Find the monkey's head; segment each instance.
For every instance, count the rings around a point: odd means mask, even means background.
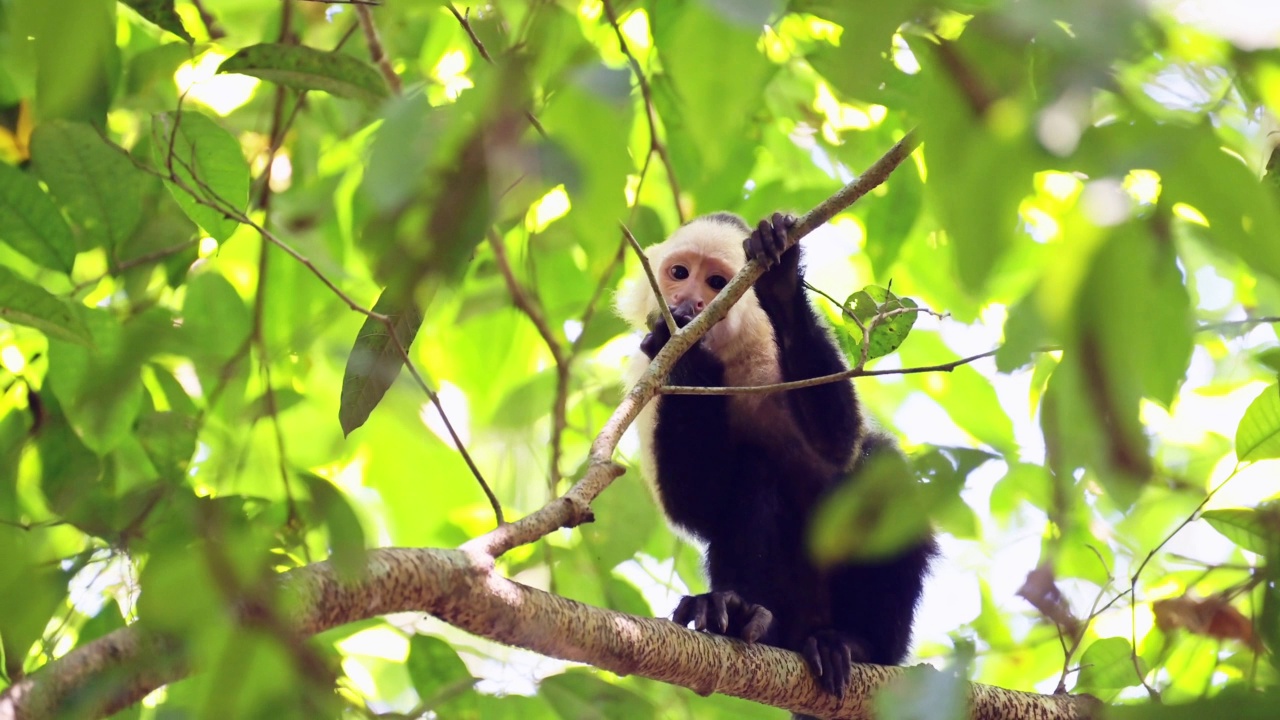
[[[752,232],[742,219],[729,213],[716,213],[694,219],[677,230],[665,241],[649,248],[646,252],[665,302],[682,325],[705,308],[746,262],[743,240]],[[723,356],[744,343],[752,345],[772,338],[772,329],[753,292],[749,291],[730,310],[727,316],[708,332],[703,341],[709,350]],[[637,329],[647,329],[650,316],[660,310],[648,281],[641,279],[625,285],[619,292],[616,303],[620,315]]]

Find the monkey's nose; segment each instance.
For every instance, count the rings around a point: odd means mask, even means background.
[[[694,317],[702,308],[702,303],[694,299],[686,299],[677,303],[675,307],[671,308],[673,315],[681,327]]]

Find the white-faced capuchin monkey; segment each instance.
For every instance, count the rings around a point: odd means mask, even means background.
[[[905,657],[927,566],[937,547],[930,536],[891,559],[818,568],[807,551],[806,530],[814,510],[838,483],[855,482],[857,465],[876,452],[898,452],[894,441],[864,424],[852,383],[847,381],[764,395],[666,395],[655,398],[638,419],[645,475],[670,522],[705,544],[711,593],[683,598],[672,617],[678,624],[800,652],[823,688],[840,697],[848,685],[851,662],[898,664]],[[744,386],[799,380],[841,372],[849,366],[805,295],[798,245],[783,251],[794,218],[776,213],[753,230],[736,214],[718,213],[694,219],[647,253],[665,301],[680,327],[692,320],[751,257],[769,268],[750,291],[673,367],[668,384],[694,386]],[[671,337],[648,282],[625,286],[617,298],[618,313],[646,334],[627,374],[632,384]]]

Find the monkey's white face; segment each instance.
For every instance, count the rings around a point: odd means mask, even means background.
[[[682,250],[671,253],[663,259],[657,272],[657,279],[664,298],[673,311],[680,309],[687,315],[692,316],[702,311],[735,274],[735,269],[719,258],[691,250]]]

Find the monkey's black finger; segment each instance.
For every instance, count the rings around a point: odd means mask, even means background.
[[[726,602],[736,597],[726,593],[717,592],[710,595],[710,607],[709,627],[710,631],[717,634],[728,634],[729,628],[729,611]]]
[[[851,669],[851,660],[850,651],[847,645],[843,643],[833,645],[829,666],[831,671],[830,675],[831,691],[837,698],[842,698],[848,686]]]
[[[708,631],[708,617],[709,603],[704,595],[696,597],[696,609],[694,621],[694,629],[703,632]]]
[[[788,228],[785,217],[782,213],[774,213],[772,217],[771,233],[774,252],[780,256],[786,245],[787,234]]]
[[[673,614],[672,621],[681,626],[687,627],[689,622],[693,620],[696,606],[696,598],[691,596],[685,596],[679,602]]]
[[[802,653],[802,655],[818,682],[822,684],[821,680],[823,673],[823,665],[816,637],[811,636],[806,641]]]
[[[773,615],[767,608],[759,605],[753,605],[750,609],[750,617],[739,632],[739,637],[747,643],[753,643],[760,639],[768,630],[772,623]]]

